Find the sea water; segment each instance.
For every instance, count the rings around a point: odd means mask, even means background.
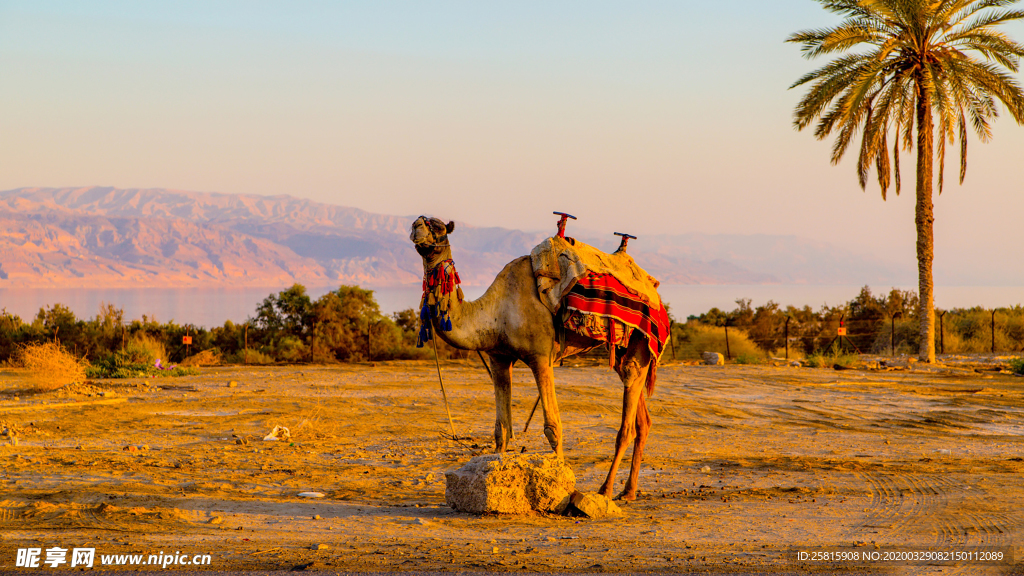
[[[255,316],[257,307],[269,295],[287,287],[259,288],[146,288],[124,289],[0,289],[0,307],[28,322],[43,308],[59,303],[69,307],[79,319],[93,318],[98,314],[102,303],[108,303],[125,311],[126,320],[139,319],[144,315],[157,321],[210,327],[222,325],[227,320],[239,323]],[[698,315],[714,307],[727,311],[737,308],[737,299],[750,299],[753,308],[773,301],[784,307],[790,305],[801,307],[807,305],[816,311],[825,305],[838,306],[858,296],[861,286],[785,285],[661,285],[659,292],[676,320],[683,321],[690,315]],[[944,309],[980,306],[987,308],[1024,304],[1024,287],[988,286],[937,286],[935,306]],[[383,313],[388,314],[418,306],[421,287],[417,284],[397,287],[374,288],[374,295]],[[463,286],[467,298],[474,299],[483,294],[485,286]],[[308,294],[315,299],[334,288],[325,286],[308,288]],[[875,295],[887,294],[892,286],[871,287]]]

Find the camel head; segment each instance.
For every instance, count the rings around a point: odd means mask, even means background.
[[[440,219],[421,216],[413,222],[411,228],[410,239],[413,243],[417,252],[423,257],[428,259],[449,247],[448,236],[454,229],[455,223],[450,220],[446,225]]]

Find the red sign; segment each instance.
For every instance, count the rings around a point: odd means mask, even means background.
[[[847,332],[847,331],[846,327],[839,327],[838,330],[838,336],[846,336]]]
[[[192,337],[190,336],[183,336],[182,341],[183,345],[190,345],[192,342]]]

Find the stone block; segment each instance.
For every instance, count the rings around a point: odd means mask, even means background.
[[[445,473],[446,484],[445,497],[449,506],[458,511],[474,513],[527,514],[533,511],[553,513],[561,513],[569,506],[571,494],[575,491],[575,475],[565,462],[553,455],[504,453],[475,457],[460,468]]]

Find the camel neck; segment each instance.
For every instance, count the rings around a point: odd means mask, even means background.
[[[435,269],[442,263],[447,260],[452,260],[452,253],[449,245],[445,245],[438,253],[432,255],[428,258],[423,258],[424,270],[425,275]]]

